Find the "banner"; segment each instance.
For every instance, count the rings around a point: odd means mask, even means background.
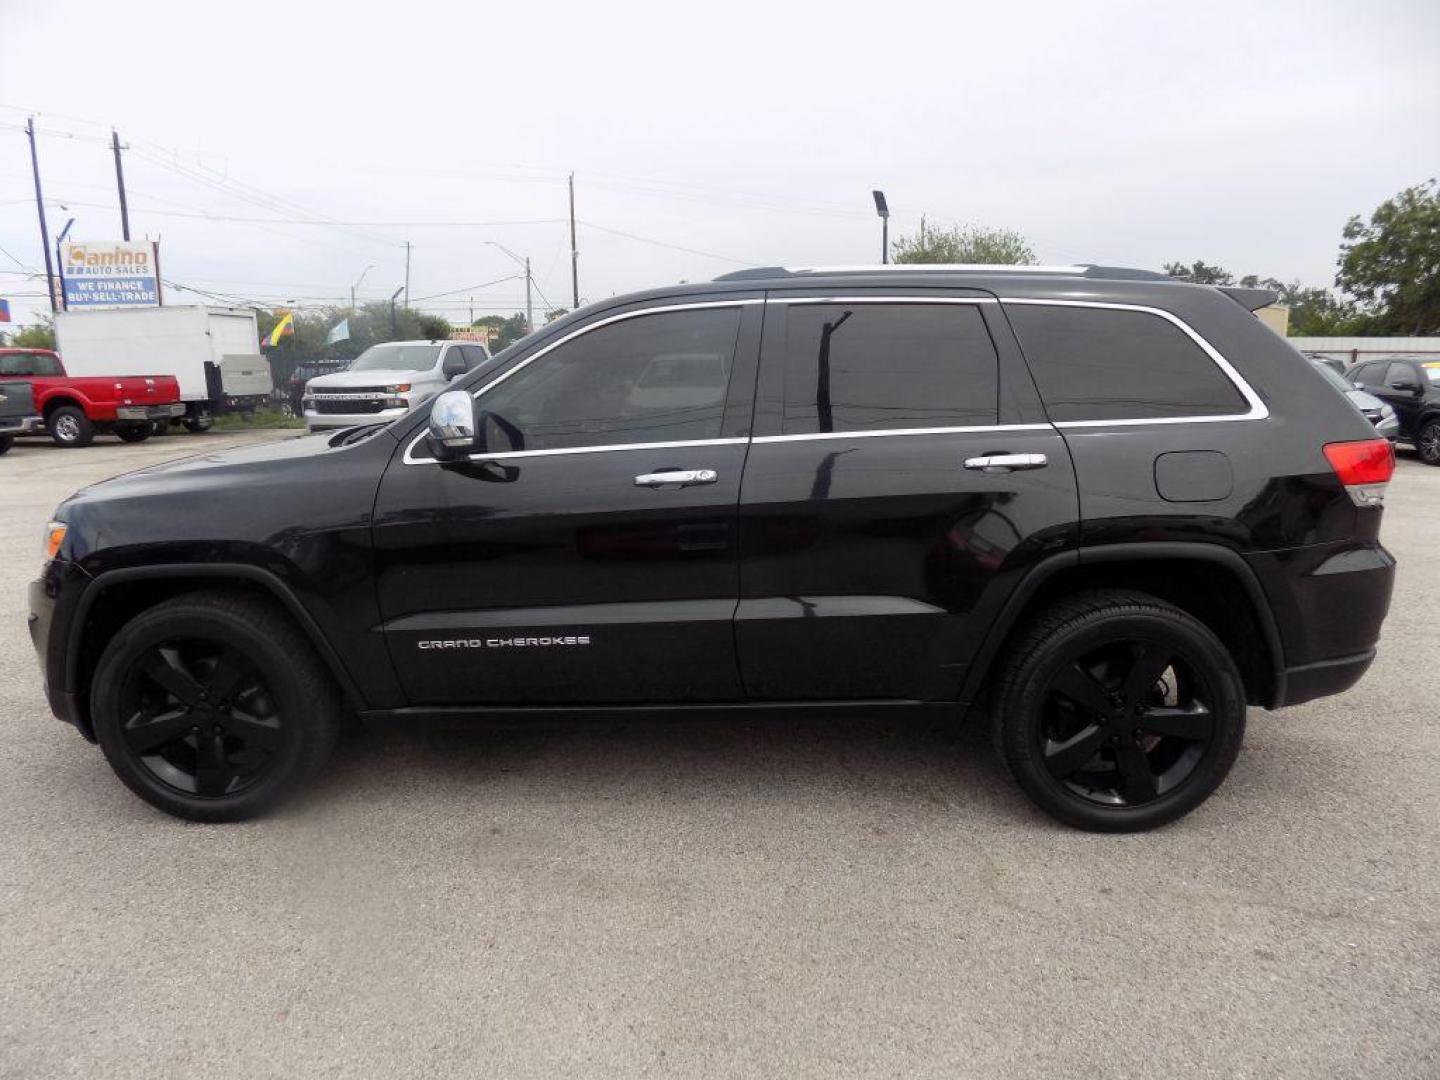
[[[159,296],[154,245],[147,241],[123,242],[76,242],[63,244],[61,270],[64,284],[64,306],[66,310],[158,306]]]

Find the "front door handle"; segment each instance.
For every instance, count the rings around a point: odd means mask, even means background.
[[[638,475],[633,481],[636,486],[655,488],[674,486],[682,487],[691,485],[716,483],[718,479],[718,472],[713,469],[673,469]]]
[[[1042,453],[1017,453],[980,456],[965,459],[963,464],[965,469],[989,472],[1011,471],[1041,468],[1047,466],[1047,456]]]

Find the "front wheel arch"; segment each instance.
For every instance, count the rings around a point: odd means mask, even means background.
[[[265,569],[241,564],[157,564],[149,566],[112,570],[98,575],[80,598],[66,646],[64,686],[80,703],[77,724],[86,739],[95,740],[87,702],[92,678],[107,640],[129,621],[158,604],[187,593],[221,589],[260,596],[281,609],[298,626],[336,682],[348,707],[357,712],[368,705],[347,667],[310,613],[282,580]]]

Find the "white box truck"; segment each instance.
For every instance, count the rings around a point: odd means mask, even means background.
[[[75,375],[108,374],[121,370],[137,375],[174,375],[187,408],[182,422],[193,431],[208,429],[216,412],[228,410],[251,410],[266,403],[273,388],[272,370],[260,351],[255,312],[242,308],[198,306],[167,306],[146,308],[61,312],[55,318],[57,348],[67,371]]]

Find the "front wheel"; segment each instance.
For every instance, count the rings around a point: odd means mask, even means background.
[[[1144,830],[1176,820],[1200,804],[1220,785],[1238,756],[1245,725],[1245,692],[1238,669],[1227,649],[1209,628],[1181,610],[1145,594],[1110,589],[1077,595],[1044,611],[1021,632],[996,694],[996,748],[1021,787],[1039,807],[1063,822],[1092,831],[1119,832]]]
[[[1422,461],[1429,465],[1440,466],[1440,418],[1436,418],[1426,421],[1421,427],[1416,442],[1416,447]]]
[[[173,815],[192,820],[215,822],[242,820],[266,811],[302,786],[330,756],[340,731],[340,705],[333,681],[302,634],[282,612],[262,600],[223,592],[180,596],[141,613],[111,640],[96,670],[90,701],[95,734],[113,770],[140,798]]]

